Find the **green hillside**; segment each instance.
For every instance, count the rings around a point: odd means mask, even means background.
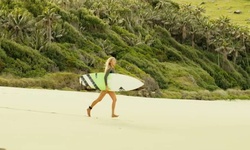
[[[187,0],[172,0],[175,2],[186,5],[189,4],[196,6],[199,6],[205,9],[206,10],[204,15],[208,16],[212,19],[217,19],[222,16],[225,16],[229,18],[232,22],[241,26],[245,26],[250,27],[250,1],[248,0],[203,0],[191,0],[193,1]],[[240,14],[235,14],[234,12],[238,10],[242,11],[241,12]]]
[[[110,55],[118,59],[117,72],[141,78],[145,82],[145,86],[137,91],[127,92],[122,94],[155,97],[202,99],[250,99],[250,34],[249,29],[235,26],[225,17],[212,21],[205,17],[201,8],[182,5],[166,0],[125,0],[121,1],[105,0],[87,0],[83,1],[73,0],[1,0],[0,5],[0,32],[1,36],[0,43],[0,85],[5,86],[31,87],[57,89],[86,90],[78,84],[79,75],[86,73],[103,71],[105,61]]]

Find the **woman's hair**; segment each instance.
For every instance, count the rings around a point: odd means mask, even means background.
[[[111,68],[110,62],[113,60],[117,61],[116,60],[114,57],[109,57],[106,62],[105,65],[105,72],[109,69]]]

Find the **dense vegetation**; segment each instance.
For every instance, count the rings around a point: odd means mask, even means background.
[[[80,90],[81,88],[78,82],[78,78],[82,73],[103,71],[103,65],[108,56],[115,56],[118,60],[117,72],[127,74],[138,77],[145,81],[145,86],[140,91],[125,93],[147,96],[205,99],[228,98],[239,98],[250,99],[250,61],[250,34],[249,29],[239,27],[231,23],[229,19],[225,17],[212,21],[202,15],[204,9],[187,5],[180,5],[168,0],[125,0],[121,1],[109,0],[24,0],[0,0],[0,8],[0,71],[1,75],[0,85],[11,86],[51,88],[58,89],[67,88]],[[220,89],[226,90],[231,89],[237,89],[237,92],[229,92],[218,94]],[[198,92],[205,91],[205,97]],[[208,95],[215,92],[215,97]]]
[[[182,4],[187,4],[198,5],[205,8],[205,12],[204,15],[208,16],[212,19],[217,19],[221,16],[225,16],[227,17],[234,23],[241,26],[246,26],[250,27],[250,17],[249,19],[250,13],[249,11],[250,7],[250,1],[248,0],[236,0],[238,1],[232,0],[191,0],[193,1],[187,0],[171,0],[173,1]]]

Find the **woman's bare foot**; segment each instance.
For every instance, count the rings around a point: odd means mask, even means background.
[[[88,107],[87,112],[88,117],[91,117],[91,109],[89,108]]]
[[[119,116],[119,115],[112,114],[112,118],[120,117]]]

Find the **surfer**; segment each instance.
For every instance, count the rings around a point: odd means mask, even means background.
[[[113,57],[109,57],[111,58],[108,58],[105,64],[105,68],[104,72],[105,74],[104,78],[106,89],[107,90],[102,90],[99,95],[97,99],[93,101],[91,105],[90,105],[87,110],[87,114],[90,118],[91,116],[91,111],[95,105],[101,101],[102,101],[102,100],[106,94],[109,94],[110,98],[111,96],[112,102],[112,115],[110,116],[114,117],[118,117],[119,116],[115,114],[115,108],[117,99],[116,96],[115,92],[109,90],[109,88],[107,82],[108,75],[111,73],[114,73],[114,68],[116,64],[116,59]]]

